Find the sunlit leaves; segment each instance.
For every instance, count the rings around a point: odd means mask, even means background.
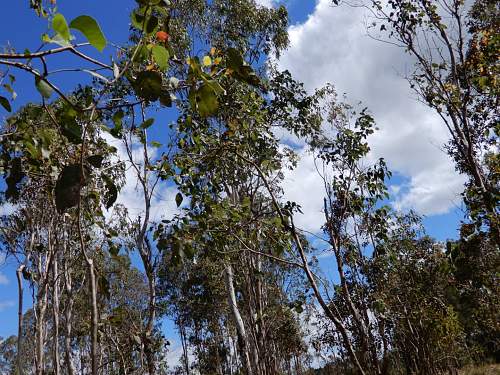
[[[64,41],[68,42],[70,39],[70,31],[67,23],[65,17],[61,14],[57,13],[54,17],[52,21],[52,26],[54,30]]]
[[[122,133],[123,126],[122,121],[123,121],[124,113],[121,109],[113,114],[112,119],[114,126],[110,131],[110,134],[116,138],[120,137]]]
[[[131,22],[134,27],[144,32],[149,35],[153,34],[157,30],[159,22],[158,18],[150,13],[146,8],[140,8],[131,13]]]
[[[152,118],[145,120],[140,126],[140,128],[145,130],[149,128],[153,124],[155,120],[154,118]]]
[[[53,90],[51,86],[43,79],[38,76],[35,76],[35,85],[37,89],[42,96],[47,99],[51,97]]]
[[[154,60],[158,66],[162,71],[166,70],[168,67],[169,54],[166,48],[162,46],[156,45],[155,44],[152,48],[152,55]]]
[[[203,61],[203,65],[206,66],[210,66],[212,64],[212,60],[210,56],[204,56]]]
[[[102,51],[106,45],[106,40],[97,22],[91,17],[86,15],[82,15],[70,22],[69,28],[75,29],[79,31],[86,37],[90,44],[96,48],[97,50]]]

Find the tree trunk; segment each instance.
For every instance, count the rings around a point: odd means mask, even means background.
[[[40,286],[37,293],[36,312],[36,375],[43,375],[44,371],[44,332],[45,316],[47,304],[47,284]]]
[[[248,341],[243,321],[240,313],[238,308],[235,294],[233,278],[233,271],[231,265],[226,265],[225,269],[226,281],[226,288],[228,299],[229,306],[231,311],[234,323],[236,327],[238,338],[239,349],[240,355],[240,359],[244,367],[245,374],[249,375],[253,374],[250,359],[248,352]]]
[[[98,332],[98,317],[97,296],[97,292],[95,272],[94,264],[92,259],[87,258],[87,265],[88,265],[91,300],[91,306],[92,310],[91,315],[91,355],[92,371],[92,375],[97,375],[98,373]]]
[[[54,371],[54,375],[60,375],[60,368],[59,345],[59,290],[58,267],[58,260],[54,258],[53,267],[53,305],[52,303],[54,324],[53,331],[53,341],[54,339],[53,347],[54,365],[53,363]]]
[[[68,375],[75,375],[76,371],[74,366],[71,346],[72,324],[73,296],[72,281],[70,271],[67,267],[66,259],[63,264],[64,268],[64,282],[66,294],[66,304],[64,309],[65,319],[65,354],[66,368],[68,372]]]
[[[18,326],[17,349],[17,371],[19,375],[23,375],[22,357],[22,353],[23,347],[22,349],[23,337],[23,286],[22,275],[25,265],[23,264],[17,269],[16,273],[18,285]]]

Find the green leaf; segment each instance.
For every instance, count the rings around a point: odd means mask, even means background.
[[[61,213],[67,209],[76,206],[78,203],[81,187],[84,183],[84,174],[79,164],[72,164],[63,168],[58,177],[55,188],[56,209]]]
[[[86,158],[87,162],[96,168],[101,168],[104,157],[101,155],[93,155]]]
[[[134,90],[138,96],[146,100],[151,101],[155,101],[159,98],[162,93],[162,80],[161,76],[159,72],[149,71],[144,71],[139,73],[136,79],[133,83]]]
[[[203,117],[207,117],[213,114],[217,111],[218,107],[218,100],[216,95],[213,89],[209,85],[205,84],[200,87],[197,93],[197,102],[198,110],[199,114]]]
[[[69,41],[71,36],[70,33],[65,17],[63,15],[58,13],[54,17],[52,21],[52,26],[54,30],[63,40],[68,41]]]
[[[147,21],[146,24],[145,32],[148,34],[150,34],[154,33],[157,28],[158,24],[158,18],[155,16],[150,16]]]
[[[64,104],[61,109],[57,113],[58,120],[61,126],[61,132],[71,143],[76,144],[82,144],[82,128],[77,121],[77,113],[74,108],[66,104]]]
[[[82,128],[77,122],[73,120],[68,121],[61,124],[61,131],[62,133],[71,143],[76,144],[81,144],[82,142]]]
[[[162,46],[156,45],[155,44],[152,48],[152,52],[153,58],[154,60],[162,71],[166,70],[168,67],[169,52]]]
[[[140,128],[144,129],[148,129],[154,122],[155,120],[152,118],[145,120],[140,126]]]
[[[107,175],[103,174],[101,176],[105,184],[107,190],[104,196],[104,202],[106,209],[108,209],[113,206],[113,205],[116,201],[118,196],[118,189],[111,178]]]
[[[19,192],[18,185],[22,180],[26,176],[22,168],[22,163],[20,157],[15,157],[17,158],[12,159],[10,163],[9,175],[5,179],[7,186],[5,193],[5,197],[8,199],[17,199],[19,196]]]
[[[124,111],[120,110],[113,114],[112,120],[114,124],[114,128],[110,130],[110,134],[114,136],[115,138],[119,138],[121,136],[121,132],[123,128],[123,126],[122,122],[124,115]]]
[[[181,193],[177,193],[176,197],[175,198],[176,203],[177,207],[180,207],[181,203],[182,205],[183,197]]]
[[[133,11],[130,17],[133,26],[141,31],[143,28],[145,16]]]
[[[0,105],[6,110],[9,112],[11,112],[11,106],[7,98],[0,96]]]
[[[97,22],[91,17],[86,15],[82,15],[71,21],[69,27],[77,30],[83,33],[91,45],[101,52],[106,45],[106,40]]]
[[[120,248],[115,244],[111,242],[108,249],[110,254],[113,256],[117,256],[119,254]]]
[[[43,97],[47,99],[51,97],[53,90],[47,82],[43,79],[38,76],[35,76],[35,84],[37,89]]]
[[[254,86],[260,86],[260,80],[251,67],[246,63],[238,50],[234,48],[229,48],[227,52],[228,59],[227,63],[229,68],[231,68],[234,72],[234,76],[241,81],[242,81]]]
[[[161,95],[159,99],[160,100],[160,104],[166,107],[171,107],[172,105],[172,97],[169,91],[164,90]]]
[[[162,147],[162,144],[156,141],[152,141],[151,140],[150,145],[156,148]]]

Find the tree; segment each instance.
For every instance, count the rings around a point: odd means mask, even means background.
[[[498,105],[498,64],[494,61],[493,52],[498,45],[498,4],[490,1],[476,0],[471,7],[462,1],[417,1],[396,0],[384,5],[380,2],[374,1],[369,4],[374,11],[375,25],[379,24],[381,33],[385,31],[389,37],[388,41],[404,48],[416,61],[415,72],[407,78],[422,100],[439,114],[450,135],[448,152],[455,162],[457,170],[469,177],[464,201],[478,227],[485,225],[490,228],[494,241],[499,242],[498,205],[499,190],[495,169],[498,151],[498,115],[496,109]]]

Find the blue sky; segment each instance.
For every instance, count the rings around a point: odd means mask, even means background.
[[[363,16],[357,10],[333,9],[326,0],[291,0],[282,2],[289,8],[292,46],[279,62],[281,68],[288,69],[311,90],[329,81],[337,85],[339,93],[346,92],[348,99],[354,102],[361,101],[373,111],[381,129],[380,134],[373,138],[374,157],[384,156],[395,173],[391,183],[395,194],[394,205],[405,210],[413,208],[425,215],[424,223],[429,234],[440,240],[457,237],[457,225],[463,216],[458,195],[463,179],[454,172],[452,164],[440,149],[446,137],[432,113],[418,104],[399,72],[412,63],[403,53],[368,41],[362,27]],[[69,20],[81,14],[91,15],[98,20],[108,40],[119,44],[125,42],[128,31],[128,17],[135,4],[134,0],[59,0],[59,11]],[[26,48],[33,50],[39,47],[39,36],[46,31],[48,21],[36,17],[28,7],[28,0],[8,1],[4,8],[4,16],[0,28],[0,42],[2,46],[11,45],[22,51]],[[321,185],[313,175],[315,171],[305,150],[298,170],[288,175],[287,180],[293,188],[285,189],[287,197],[310,209],[297,221],[308,229],[318,230],[321,220],[321,202],[311,202],[321,194]],[[0,263],[0,338],[15,333],[17,323],[15,265],[11,259]],[[14,110],[31,101],[38,101],[39,97],[30,75],[19,73],[14,87],[19,96],[13,104]],[[58,76],[54,82],[65,91],[82,81],[82,75],[75,76],[68,74]],[[161,127],[173,119],[173,114],[163,111],[156,116],[154,137],[161,142]],[[105,60],[111,57],[112,50],[108,48],[101,55],[89,48],[88,53]],[[133,202],[135,193],[132,187],[122,196],[123,202]],[[164,325],[167,336],[176,337],[171,322],[166,321]],[[72,63],[71,56],[56,61],[54,68]],[[330,267],[331,260],[324,259],[323,266]],[[164,190],[169,198],[173,192]],[[1,110],[0,116],[5,116],[5,111]]]

